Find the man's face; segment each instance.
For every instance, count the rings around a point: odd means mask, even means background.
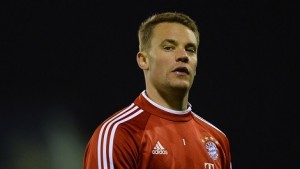
[[[184,26],[180,24],[176,23],[160,23],[154,28],[150,48],[147,53],[148,57],[149,64],[148,70],[146,73],[147,84],[159,90],[164,89],[168,90],[169,89],[183,90],[187,91],[191,88],[194,78],[196,74],[197,60],[197,42],[195,34],[191,30]]]

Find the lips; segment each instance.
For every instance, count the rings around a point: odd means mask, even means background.
[[[190,74],[188,69],[185,67],[179,67],[175,69],[174,68],[173,72],[178,72],[183,73]]]

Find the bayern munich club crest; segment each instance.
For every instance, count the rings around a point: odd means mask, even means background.
[[[205,147],[209,156],[214,160],[217,160],[219,155],[218,152],[219,154],[217,146],[219,144],[217,140],[212,137],[210,137],[206,136],[206,138],[205,136],[203,140],[202,138],[202,142],[205,143]]]

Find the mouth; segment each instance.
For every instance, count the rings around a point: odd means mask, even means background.
[[[189,75],[190,74],[189,70],[185,67],[179,67],[175,69],[172,71],[180,74],[188,74]]]

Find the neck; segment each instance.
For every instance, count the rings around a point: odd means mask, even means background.
[[[179,89],[171,89],[168,91],[157,90],[151,89],[146,89],[146,93],[149,98],[156,103],[164,107],[174,110],[179,110],[177,111],[186,110],[188,107],[188,93],[185,89],[184,91]]]

